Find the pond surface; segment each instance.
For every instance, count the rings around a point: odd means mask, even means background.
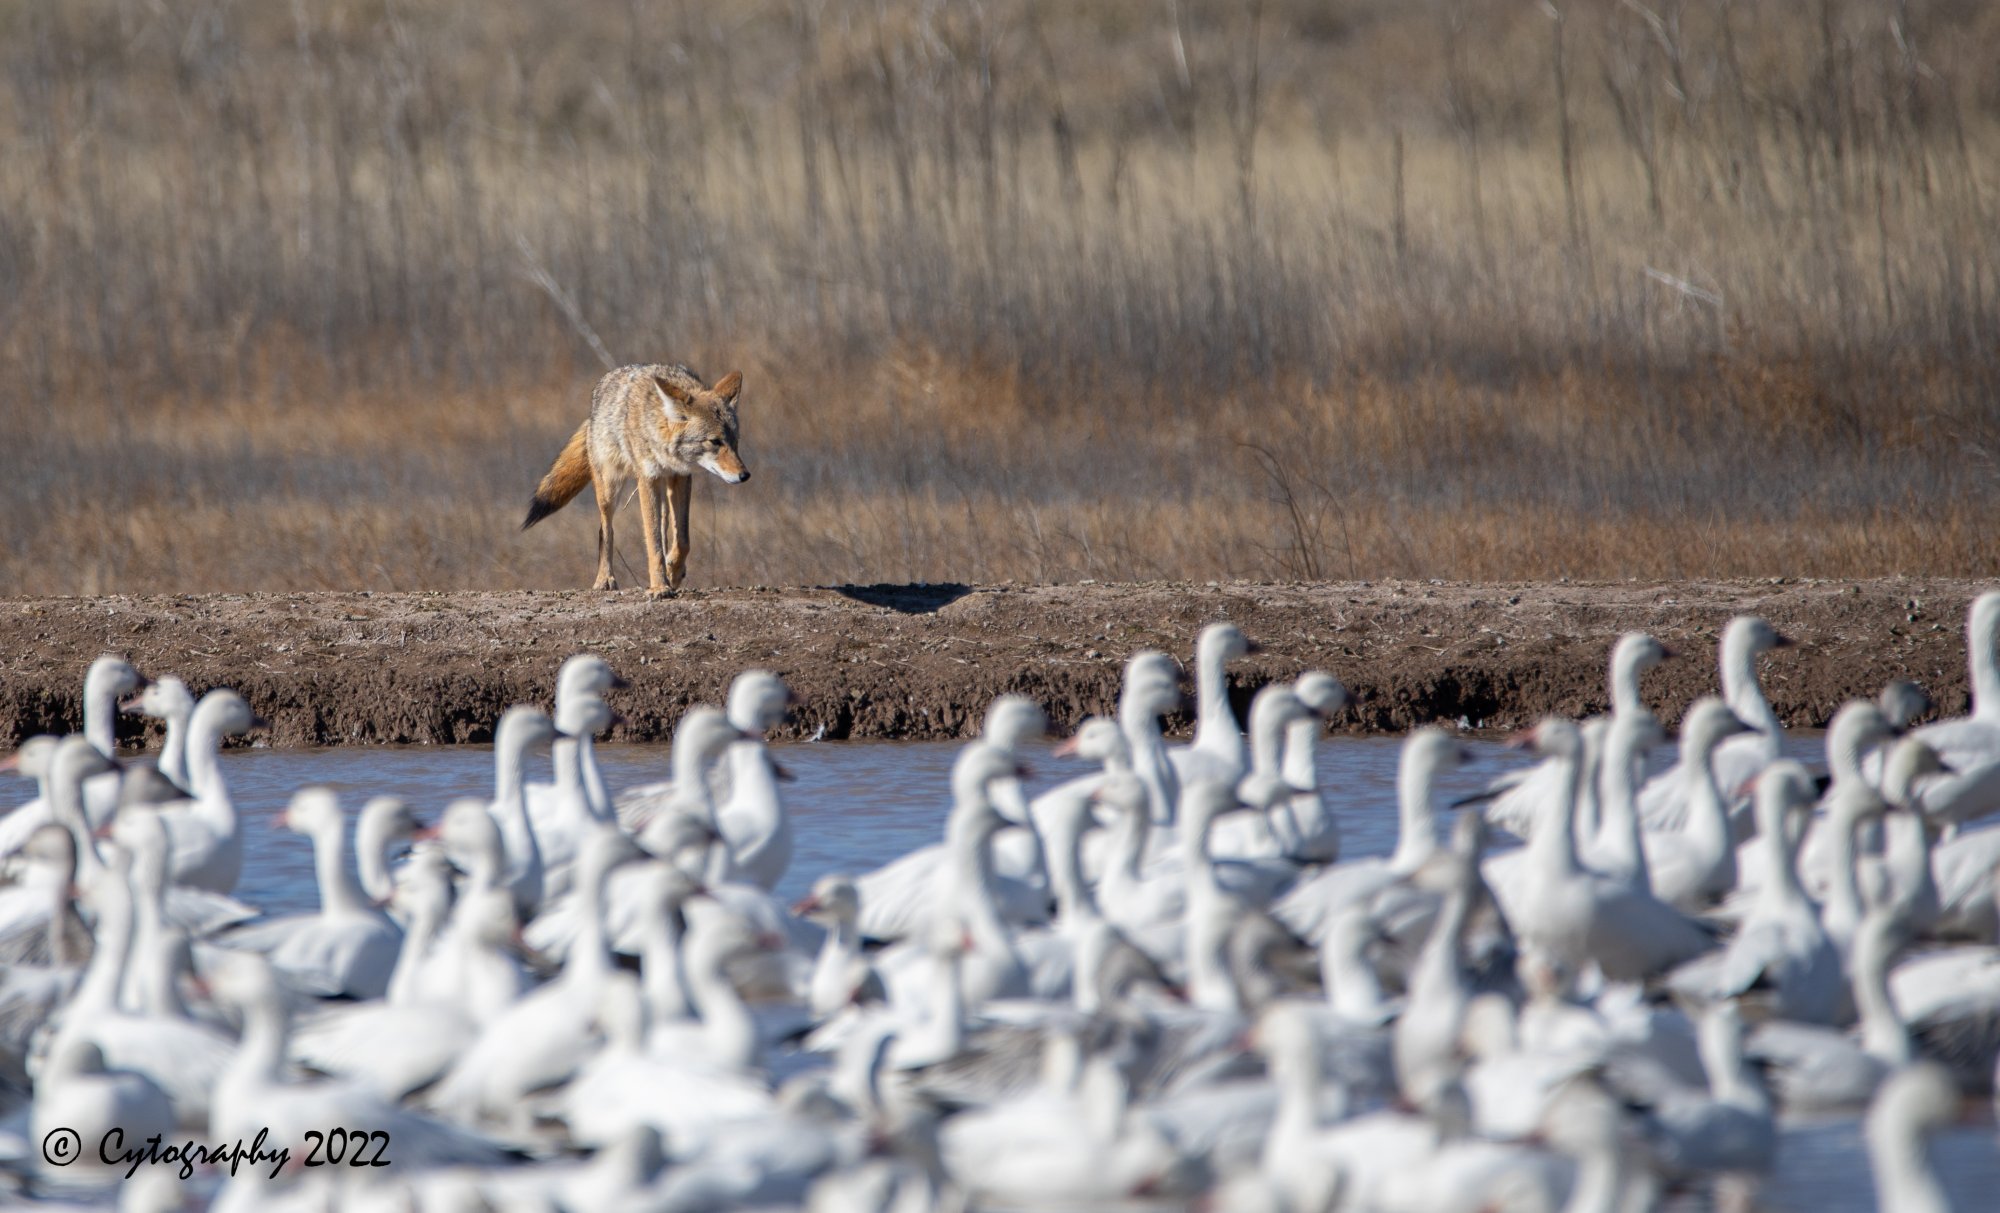
[[[788,899],[802,894],[817,876],[832,871],[862,872],[942,836],[955,743],[783,743],[772,750],[795,781],[783,786],[784,801],[795,820],[797,847],[794,862],[779,892]],[[312,909],[317,903],[310,848],[304,838],[278,829],[271,820],[300,786],[322,783],[337,790],[351,813],[372,795],[397,793],[428,819],[455,797],[492,795],[493,758],[490,746],[231,751],[223,757],[225,776],[246,823],[247,858],[239,897],[276,913]],[[1864,1213],[1876,1206],[1858,1121],[1791,1126],[1784,1133],[1776,1172],[1765,1192],[1765,1207],[1799,1213]],[[1334,737],[1319,747],[1320,783],[1337,795],[1345,856],[1387,854],[1396,832],[1394,785],[1400,742],[1393,738]],[[1990,1123],[1953,1129],[1937,1139],[1935,1152],[1957,1209],[2000,1209],[2000,1155]],[[661,745],[599,745],[599,762],[612,789],[668,778],[668,747]],[[1496,774],[1527,761],[1493,740],[1469,740],[1473,760],[1440,781],[1446,799],[1479,790]],[[1055,757],[1044,747],[1029,758],[1032,792],[1091,769],[1083,761]],[[1815,765],[1822,761],[1820,734],[1796,731],[1787,738],[1787,753]],[[0,811],[32,795],[32,785],[14,779],[0,784]],[[1671,747],[1654,754],[1655,767],[1672,762]],[[545,758],[533,779],[551,779]]]

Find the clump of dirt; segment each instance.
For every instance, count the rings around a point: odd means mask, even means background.
[[[147,672],[179,674],[195,692],[231,685],[272,721],[271,745],[487,742],[499,713],[512,702],[549,702],[558,663],[574,651],[598,651],[634,684],[615,695],[618,740],[664,739],[688,705],[720,701],[733,674],[756,665],[780,672],[801,697],[790,736],[929,739],[970,736],[992,696],[1017,691],[1044,704],[1059,729],[1112,709],[1123,660],[1141,648],[1162,648],[1185,661],[1201,624],[1230,618],[1266,647],[1230,671],[1239,711],[1260,684],[1317,667],[1338,675],[1357,696],[1335,728],[1394,732],[1439,719],[1486,731],[1520,726],[1546,713],[1576,715],[1604,709],[1606,655],[1618,632],[1646,629],[1681,654],[1647,677],[1645,693],[1671,724],[1692,698],[1715,689],[1714,644],[1730,615],[1755,611],[1801,643],[1765,659],[1763,681],[1779,716],[1792,726],[1822,726],[1841,702],[1903,677],[1924,685],[1944,715],[1962,714],[1969,700],[1962,628],[1965,607],[1984,584],[1945,580],[1770,581],[1579,584],[1480,584],[1415,582],[860,586],[699,591],[655,603],[634,592],[338,593],[0,600],[0,741],[80,728],[82,673],[100,652],[122,653]],[[121,731],[137,741],[145,725],[127,719]]]

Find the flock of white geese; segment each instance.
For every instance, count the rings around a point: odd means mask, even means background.
[[[942,839],[864,875],[824,875],[795,907],[773,898],[795,842],[767,735],[793,702],[779,677],[754,670],[735,679],[725,710],[698,706],[678,722],[668,783],[612,790],[592,753],[622,682],[599,657],[563,665],[553,713],[515,706],[497,722],[494,798],[453,802],[428,826],[392,797],[348,815],[327,789],[301,789],[277,820],[314,852],[320,911],[275,919],[234,899],[246,841],[217,749],[261,722],[232,690],[201,697],[107,656],[89,670],[82,735],[28,740],[8,762],[40,792],[0,821],[10,878],[0,900],[0,1203],[136,1209],[711,1210],[756,1207],[875,1212],[1125,1204],[1291,1213],[1332,1210],[1626,1213],[1680,1197],[1748,1209],[1775,1162],[1780,1117],[1862,1116],[1879,1209],[1910,1213],[1948,1208],[1927,1143],[1994,1085],[2000,1002],[1994,880],[2000,830],[1972,828],[2000,803],[2000,592],[1970,608],[1971,715],[1909,730],[1928,702],[1906,683],[1840,709],[1827,732],[1824,774],[1781,756],[1782,727],[1758,685],[1759,655],[1787,642],[1760,618],[1734,619],[1721,639],[1721,691],[1685,712],[1677,766],[1646,779],[1646,755],[1666,738],[1639,685],[1667,651],[1636,632],[1615,645],[1609,714],[1579,723],[1551,717],[1516,740],[1540,759],[1446,822],[1433,784],[1467,755],[1449,731],[1417,729],[1401,749],[1397,844],[1386,858],[1342,856],[1343,789],[1318,782],[1314,746],[1348,692],[1320,672],[1259,690],[1239,730],[1225,668],[1252,647],[1234,624],[1211,624],[1197,643],[1193,741],[1168,745],[1160,719],[1184,705],[1180,666],[1159,651],[1130,657],[1115,719],[1090,719],[1059,746],[1102,767],[1030,798],[1023,763],[1047,721],[1028,699],[1002,696],[955,762]],[[264,1140],[291,1148],[289,1166],[127,1167],[98,1153],[115,1129],[125,1144]],[[386,1166],[304,1165],[309,1133],[387,1134]],[[114,756],[120,703],[166,723],[156,762]],[[83,1157],[59,1169],[42,1152],[54,1129],[74,1130]],[[553,782],[531,780],[531,759],[547,750]]]

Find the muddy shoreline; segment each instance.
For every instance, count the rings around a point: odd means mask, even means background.
[[[655,603],[636,593],[546,592],[349,593],[0,599],[0,743],[80,727],[82,672],[100,652],[122,653],[148,672],[179,674],[195,691],[233,685],[274,724],[264,741],[279,746],[482,742],[508,703],[549,701],[556,665],[576,650],[598,651],[634,683],[616,694],[618,740],[662,740],[688,704],[719,701],[731,675],[754,664],[780,671],[802,697],[791,737],[937,739],[968,735],[991,696],[1014,690],[1043,702],[1060,728],[1112,707],[1121,662],[1139,648],[1163,648],[1185,661],[1200,624],[1229,617],[1266,647],[1231,670],[1239,705],[1263,682],[1316,667],[1336,673],[1358,696],[1335,729],[1392,732],[1437,719],[1489,730],[1515,727],[1546,713],[1582,714],[1605,705],[1604,663],[1612,637],[1628,628],[1648,629],[1682,655],[1648,676],[1644,690],[1670,724],[1693,696],[1714,689],[1714,641],[1732,613],[1758,611],[1801,644],[1767,658],[1764,678],[1776,711],[1791,726],[1822,726],[1841,702],[1900,676],[1924,685],[1946,716],[1962,713],[1968,701],[1963,610],[1986,583],[1932,579],[1775,581],[1475,584],[1418,582],[861,586],[700,591]],[[141,738],[140,722],[124,721],[122,737]]]

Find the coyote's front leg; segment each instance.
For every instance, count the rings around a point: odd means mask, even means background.
[[[609,478],[593,476],[594,490],[600,516],[598,571],[592,589],[616,591],[618,584],[612,570],[613,540],[613,516],[615,512],[616,486]]]
[[[670,475],[667,480],[666,511],[671,523],[668,532],[671,544],[665,560],[669,585],[676,592],[683,583],[690,541],[691,474]]]
[[[663,486],[656,480],[641,473],[638,482],[639,503],[643,526],[649,577],[648,595],[652,597],[661,597],[671,593],[672,589],[667,582],[661,547],[659,500],[663,494]]]

